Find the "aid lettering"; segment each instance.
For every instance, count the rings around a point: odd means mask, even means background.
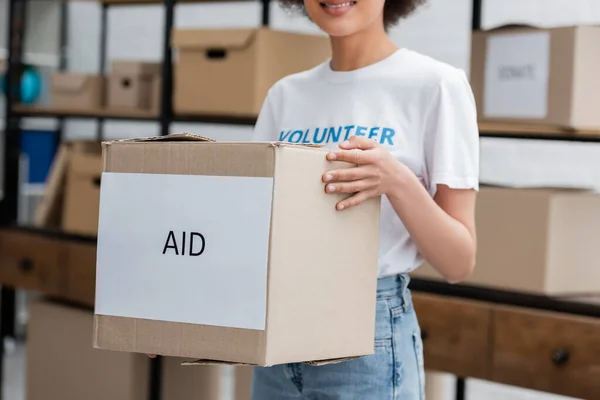
[[[174,233],[173,231],[170,231],[167,238],[162,254],[166,254],[167,250],[170,249],[174,249],[176,255],[179,255],[177,244]]]
[[[197,256],[202,255],[205,249],[205,239],[203,235],[201,233],[197,232],[191,232],[190,237],[190,242],[189,255],[192,256]],[[194,246],[194,238],[198,238],[199,239],[198,244]],[[199,248],[200,249],[194,252],[194,247]]]

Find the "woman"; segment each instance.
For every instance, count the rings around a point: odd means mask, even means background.
[[[255,369],[252,400],[314,399],[409,400],[424,399],[424,378],[422,345],[418,323],[407,286],[409,273],[425,259],[450,283],[460,282],[473,271],[476,251],[476,239],[474,219],[475,194],[478,189],[478,132],[474,99],[467,78],[462,71],[411,50],[396,47],[387,36],[388,28],[413,12],[425,0],[282,0],[283,5],[302,9],[315,24],[330,36],[332,58],[313,69],[284,78],[270,89],[255,127],[254,140],[321,144],[331,149],[326,158],[357,164],[354,168],[330,171],[322,176],[326,193],[349,194],[336,205],[340,212],[356,206],[370,197],[382,196],[375,354],[338,364],[319,366],[293,364]]]

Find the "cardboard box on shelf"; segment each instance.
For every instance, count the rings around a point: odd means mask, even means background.
[[[174,111],[179,114],[199,114],[245,116],[250,117],[257,116],[269,89],[274,83],[285,76],[311,68],[326,60],[330,53],[329,41],[323,36],[293,33],[260,28],[261,29],[197,30],[174,30],[173,35],[173,44],[178,54],[174,77]]]
[[[107,108],[146,110],[159,111],[160,101],[161,64],[159,63],[124,61],[116,61],[112,63],[110,75],[108,79],[108,95]]]
[[[30,320],[28,329],[26,374],[27,400],[102,399],[127,400],[147,400],[151,379],[149,358],[141,354],[96,351],[90,345],[90,338],[93,332],[93,312],[46,301],[36,301],[30,305]],[[216,366],[204,366],[197,368],[182,366],[180,359],[168,357],[163,359],[161,379],[161,398],[171,400],[181,400],[195,398],[206,400],[222,400],[226,393],[237,392],[235,400],[249,400],[250,385],[246,377],[248,371],[230,367]]]
[[[600,26],[580,26],[545,29],[522,27],[504,27],[482,32],[475,32],[472,39],[471,82],[478,106],[480,122],[512,122],[537,124],[579,130],[598,130],[600,126],[600,115],[595,107],[600,101],[600,77],[596,71],[600,61],[600,50],[597,45],[600,40]]]
[[[47,187],[42,201],[36,210],[34,221],[35,226],[47,228],[71,230],[76,233],[96,235],[98,213],[99,189],[95,184],[102,171],[100,142],[94,141],[73,141],[62,143],[55,157],[46,182]]]
[[[268,365],[289,362],[312,362],[373,354],[380,200],[373,199],[341,213],[334,208],[340,197],[324,193],[321,177],[326,170],[350,165],[326,161],[324,148],[268,143],[218,143],[188,133],[162,137],[105,143],[98,233],[94,347],[101,349],[165,355],[235,364]]]
[[[496,187],[482,187],[478,197],[476,209],[476,224],[478,239],[478,250],[475,270],[465,283],[492,288],[549,295],[558,295],[600,293],[600,269],[596,267],[600,253],[597,239],[600,235],[600,195],[588,191],[552,189],[520,189]],[[438,280],[442,277],[427,263],[412,273],[414,277]]]
[[[98,219],[100,195],[100,182],[102,171],[102,159],[101,154],[85,153],[79,153],[75,152],[71,156],[67,170],[66,188],[63,209],[62,229],[69,232],[93,236],[97,235],[98,225]]]
[[[104,92],[105,80],[103,76],[98,75],[75,73],[54,73],[51,79],[51,98],[52,106],[57,108],[75,110],[87,110],[94,111],[102,108],[104,104]]]

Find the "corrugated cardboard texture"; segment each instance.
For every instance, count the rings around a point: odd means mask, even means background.
[[[335,206],[340,197],[325,194],[321,176],[328,169],[350,166],[348,164],[330,163],[324,158],[325,151],[289,146],[277,147],[270,253],[267,334],[267,363],[271,364],[299,360],[321,360],[373,353],[376,291],[380,201],[376,199],[369,200],[359,207],[342,212],[336,211]]]
[[[271,145],[262,143],[245,144],[223,143],[213,143],[208,146],[204,143],[172,142],[153,142],[144,143],[128,142],[118,142],[106,145],[104,170],[108,172],[151,173],[237,176],[260,177],[272,177],[274,168],[274,154]]]
[[[123,353],[95,351],[90,345],[89,339],[92,334],[92,313],[90,312],[43,302],[31,304],[30,311],[31,315],[28,329],[26,375],[27,385],[27,400],[58,400],[75,399],[98,400],[148,400],[149,360],[144,355]]]
[[[100,181],[102,170],[102,159],[101,155],[74,153],[70,156],[67,178],[62,227],[65,231],[93,236],[97,234],[100,196]]]
[[[490,36],[508,33],[537,31],[537,28],[525,27],[495,29],[490,31],[478,31],[473,34],[471,58],[471,84],[478,107],[478,119],[482,122],[511,122],[544,124],[575,128],[572,113],[574,80],[583,78],[574,76],[575,50],[575,33],[577,28],[571,27],[550,29],[551,35],[550,64],[550,74],[548,90],[548,113],[546,118],[542,119],[503,118],[499,119],[485,117],[483,112],[485,108],[484,101],[484,87],[486,62],[487,40]]]
[[[174,74],[175,88],[174,106],[177,113],[188,114],[198,113],[202,114],[254,116],[258,114],[270,87],[278,80],[288,75],[309,69],[326,60],[331,52],[327,37],[271,30],[266,28],[242,29],[175,30],[173,34],[173,43],[179,52]]]
[[[596,238],[600,235],[600,196],[586,192],[550,189],[518,189],[485,187],[479,192],[476,215],[478,242],[477,264],[472,275],[465,283],[487,287],[552,295],[600,292],[600,273],[594,266],[600,256]],[[411,275],[418,277],[439,280],[440,276],[429,264],[425,264]]]
[[[208,359],[212,359],[251,364],[262,364],[265,342],[265,333],[261,331],[167,322],[95,315],[94,347],[104,349],[166,355],[189,358],[197,357],[200,352]]]

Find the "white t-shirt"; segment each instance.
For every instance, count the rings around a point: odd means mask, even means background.
[[[379,62],[353,71],[333,71],[328,61],[310,70],[283,78],[270,89],[254,129],[253,140],[319,144],[336,150],[340,142],[353,135],[361,135],[376,140],[413,171],[431,195],[435,196],[437,184],[445,184],[452,188],[470,188],[478,190],[479,156],[479,142],[475,103],[469,83],[463,71],[408,49],[401,49]],[[422,258],[408,232],[385,196],[382,201],[379,255],[379,277],[412,271],[422,263]]]

